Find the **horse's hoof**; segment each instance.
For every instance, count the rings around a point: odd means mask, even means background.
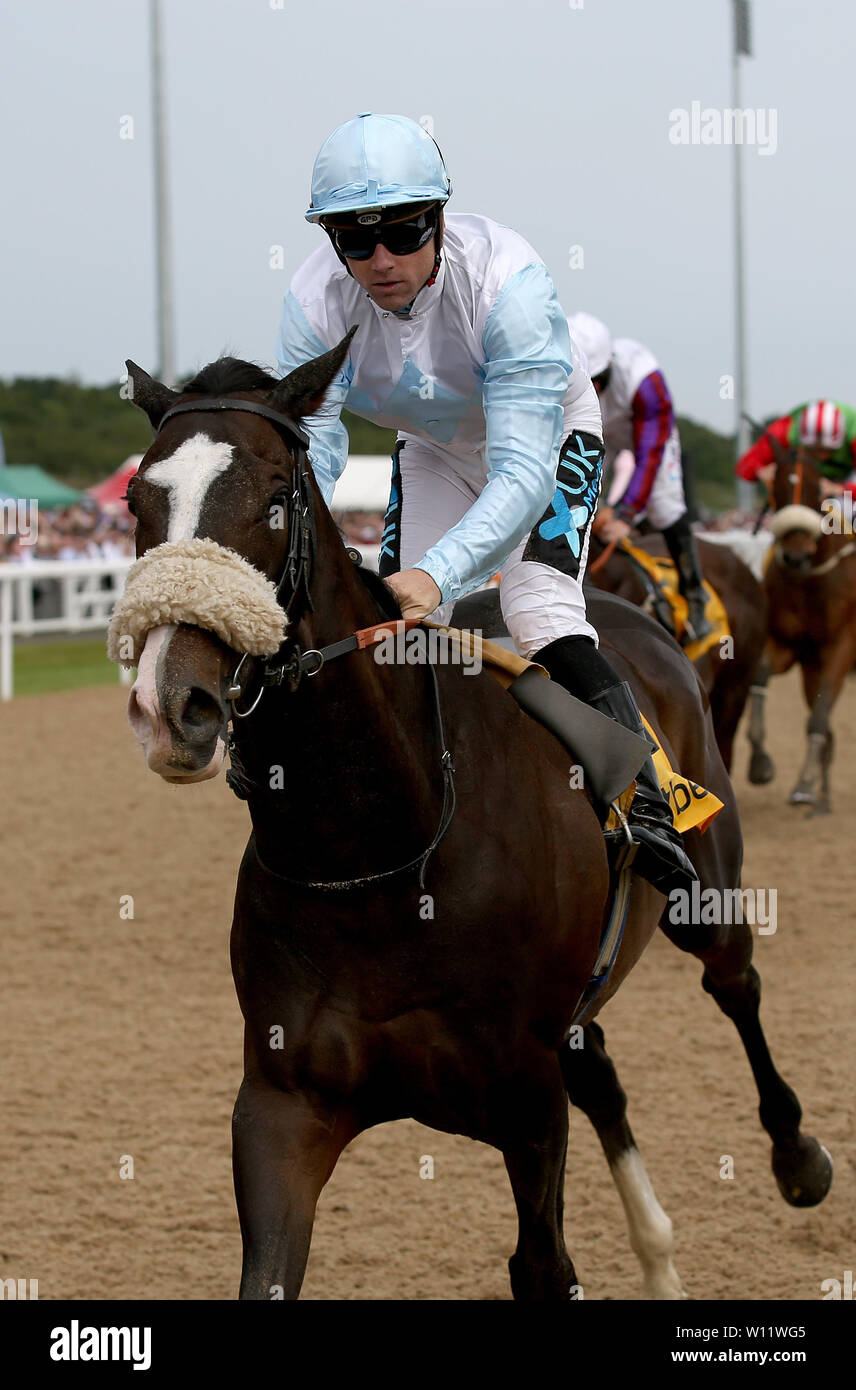
[[[811,788],[806,787],[796,786],[789,797],[789,804],[794,805],[806,805],[813,806],[815,802],[815,795]]]
[[[833,1171],[833,1162],[828,1150],[813,1137],[800,1135],[795,1148],[773,1149],[772,1168],[780,1191],[786,1202],[795,1207],[808,1207],[818,1205],[826,1196],[832,1183]]]
[[[751,756],[748,775],[749,782],[754,785],[765,785],[775,779],[775,766],[770,756],[765,752],[753,753]]]

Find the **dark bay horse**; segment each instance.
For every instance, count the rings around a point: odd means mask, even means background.
[[[769,615],[768,638],[753,687],[749,729],[752,752],[749,779],[758,784],[771,781],[775,770],[765,746],[765,701],[770,676],[785,673],[795,662],[801,666],[804,692],[809,714],[806,729],[808,745],[799,777],[789,799],[792,804],[810,806],[812,814],[829,813],[829,773],[835,744],[829,718],[845,679],[856,661],[856,542],[846,498],[823,498],[820,474],[811,462],[793,456],[774,440],[778,460],[770,492],[774,540],[765,575]]]
[[[295,422],[317,410],[346,355],[347,341],[278,382],[260,369],[228,358],[205,369],[178,396],[129,363],[134,396],[158,432],[128,493],[137,519],[137,552],[153,577],[147,591],[128,583],[114,636],[133,618],[139,670],[128,712],[151,769],[169,781],[196,781],[217,773],[233,710],[233,784],[247,800],[253,827],[239,873],[232,931],[232,968],[245,1023],[245,1074],[233,1112],[234,1176],[244,1249],[242,1298],[298,1297],[318,1198],[344,1147],[367,1127],[403,1117],[491,1144],[503,1153],[518,1212],[520,1237],[509,1267],[514,1297],[565,1301],[578,1293],[562,1225],[568,1097],[591,1118],[623,1200],[649,1297],[681,1297],[668,1219],[653,1195],[627,1122],[625,1098],[596,1022],[573,1023],[599,948],[611,888],[602,829],[588,794],[569,775],[570,754],[485,672],[472,676],[455,664],[379,663],[361,643],[367,630],[400,616],[383,582],[356,568],[323,501]],[[620,986],[659,924],[679,947],[703,961],[703,986],[739,1029],[758,1085],[776,1180],[786,1200],[798,1206],[822,1201],[831,1180],[830,1159],[817,1141],[801,1133],[798,1099],[774,1069],[759,1022],[760,980],[752,964],[752,929],[742,918],[719,925],[674,925],[663,896],[636,880],[622,946],[600,1005]],[[591,605],[608,656],[635,691],[675,767],[719,795],[725,806],[706,834],[685,837],[703,888],[719,893],[739,885],[741,846],[737,809],[695,673],[671,639],[640,611],[604,594]],[[221,546],[245,558],[275,592],[288,624],[279,649],[247,658],[201,622],[247,630],[246,647],[256,642],[250,590],[234,588]],[[209,553],[223,580],[200,586],[194,566],[199,549]],[[156,569],[189,565],[183,592],[173,569]]]
[[[732,641],[723,645],[715,644],[695,660],[694,664],[708,696],[719,749],[727,770],[731,768],[734,738],[749,695],[757,665],[759,652],[763,649],[767,628],[765,591],[746,564],[727,546],[705,541],[699,537],[696,542],[703,576],[717,592],[726,611]],[[586,577],[589,583],[638,605],[650,606],[649,588],[638,568],[619,549],[605,546],[594,531]],[[632,543],[656,557],[667,557],[667,549],[660,535],[632,538]]]

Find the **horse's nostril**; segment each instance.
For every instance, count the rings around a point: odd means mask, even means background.
[[[152,728],[152,719],[139,701],[135,684],[130,691],[127,711],[127,715],[133,731],[139,739],[143,739]]]
[[[187,736],[200,736],[209,737],[220,729],[224,719],[224,711],[217,699],[202,688],[192,687],[181,711],[180,722],[183,730]]]

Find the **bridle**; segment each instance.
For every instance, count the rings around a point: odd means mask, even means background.
[[[856,542],[851,541],[842,546],[827,559],[819,564],[798,569],[783,560],[781,552],[782,547],[781,538],[775,542],[772,554],[773,561],[797,579],[804,580],[825,575],[831,572],[844,560],[856,554]],[[805,464],[801,458],[787,459],[783,458],[778,461],[780,467],[788,467],[793,470],[788,479],[792,492],[791,502],[786,505],[801,506],[805,481]],[[768,501],[765,511],[772,510],[774,514],[782,508],[775,507],[775,480],[767,483]]]
[[[286,435],[295,463],[289,510],[289,540],[285,562],[275,592],[287,622],[301,592],[304,611],[314,611],[310,588],[317,535],[311,489],[311,473],[308,459],[309,437],[292,419],[261,403],[226,397],[200,399],[175,405],[162,416],[155,434],[175,415],[203,411],[240,411],[266,418]],[[399,619],[382,622],[321,648],[304,650],[292,642],[290,660],[278,659],[279,654],[264,661],[259,692],[249,709],[238,711],[237,702],[242,690],[237,678],[249,654],[242,653],[233,673],[226,697],[231,705],[233,718],[247,719],[258,706],[265,690],[286,680],[293,694],[304,676],[315,676],[326,663],[355,650],[365,649],[389,635],[418,625],[419,620]],[[456,801],[452,755],[447,748],[436,668],[429,662],[443,784],[443,800],[439,823],[430,845],[418,856],[397,868],[346,881],[310,882],[290,878],[266,867],[255,848],[259,864],[268,873],[286,883],[321,891],[334,891],[363,886],[419,867],[419,888],[423,888],[428,861],[445,834],[454,816]],[[248,787],[255,786],[240,764],[230,736],[229,749],[233,767],[226,779],[240,799],[246,799]],[[284,604],[280,596],[287,583],[287,593]],[[356,551],[350,551],[351,557],[360,560]]]
[[[167,420],[179,414],[200,411],[241,411],[266,418],[285,434],[295,460],[294,479],[289,508],[289,534],[287,554],[275,592],[287,622],[301,592],[306,610],[313,611],[310,585],[316,538],[315,520],[312,504],[308,457],[309,437],[293,420],[263,404],[234,398],[204,398],[174,406],[164,414],[158,427],[158,434]],[[234,718],[243,719],[254,713],[267,687],[281,684],[288,675],[291,688],[295,689],[303,674],[316,674],[323,661],[316,666],[304,660],[319,653],[302,653],[295,643],[292,659],[279,661],[274,656],[264,662],[259,691],[252,705],[244,711],[237,709],[237,702],[242,692],[238,677],[249,655],[241,655],[233,673],[227,695]],[[282,602],[282,590],[288,584],[286,599]]]

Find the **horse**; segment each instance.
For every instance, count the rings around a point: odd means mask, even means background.
[[[766,509],[772,511],[771,529],[775,538],[764,575],[769,614],[768,639],[754,679],[750,708],[749,736],[752,749],[749,778],[755,785],[772,781],[776,770],[766,749],[765,708],[769,677],[785,673],[796,661],[801,667],[805,700],[809,710],[806,753],[799,776],[788,800],[792,805],[809,807],[809,816],[830,813],[829,773],[833,758],[834,738],[830,724],[832,710],[856,658],[856,551],[852,525],[840,500],[823,499],[821,475],[811,461],[796,456],[772,439],[777,460]]]
[[[244,1074],[232,1116],[234,1181],[243,1245],[241,1299],[298,1298],[308,1255],[317,1199],[345,1146],[370,1126],[405,1117],[492,1145],[502,1153],[518,1213],[518,1241],[508,1267],[515,1299],[567,1302],[580,1294],[562,1230],[569,1098],[594,1124],[622,1199],[649,1297],[684,1296],[672,1258],[671,1223],[654,1196],[626,1117],[626,1100],[595,1017],[638,960],[657,926],[703,963],[703,986],[738,1028],[756,1078],[778,1186],[788,1203],[805,1206],[821,1201],[832,1178],[827,1151],[801,1131],[798,1099],[774,1069],[758,1017],[760,986],[747,922],[674,924],[664,897],[644,881],[634,881],[621,951],[588,1017],[581,1013],[609,913],[612,872],[591,790],[569,774],[569,751],[491,676],[448,661],[371,659],[378,632],[402,634],[401,614],[389,587],[354,563],[321,496],[299,421],[319,409],[346,356],[348,339],[279,381],[252,364],[222,358],[175,393],[128,362],[133,401],[146,411],[157,434],[129,488],[139,558],[111,621],[110,642],[139,671],[129,699],[129,719],[151,770],[173,784],[214,777],[225,761],[232,719],[231,784],[248,803],[251,831],[238,875],[231,936],[232,971],[244,1020]],[[591,606],[609,656],[633,687],[672,764],[719,796],[724,807],[705,835],[691,830],[685,841],[704,885],[718,891],[739,884],[741,844],[737,809],[695,674],[674,642],[640,611],[604,594]]]
[[[696,538],[699,560],[703,575],[718,593],[726,612],[731,639],[730,643],[711,646],[694,660],[694,664],[708,696],[719,750],[727,770],[731,770],[734,738],[755,677],[759,651],[763,649],[767,627],[766,597],[764,590],[746,564],[728,547]],[[592,536],[591,557],[586,576],[587,580],[601,589],[618,595],[637,605],[651,607],[651,584],[621,548],[603,543],[595,531]],[[633,543],[654,557],[668,554],[661,536],[634,537]],[[669,614],[664,613],[661,620],[668,621]]]

